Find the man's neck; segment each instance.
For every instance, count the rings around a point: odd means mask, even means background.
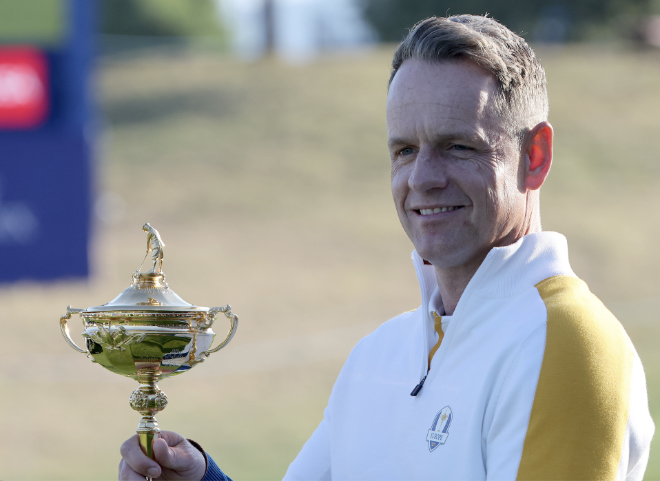
[[[489,252],[477,257],[466,264],[454,267],[446,268],[435,266],[435,274],[444,309],[446,315],[452,315],[463,293],[470,281],[485,259]],[[541,232],[540,217],[539,221],[528,227],[528,229],[519,235],[515,236],[513,241],[503,242],[496,246],[503,246],[510,245],[514,243],[525,235],[535,232]]]
[[[452,315],[465,289],[472,278],[485,258],[485,256],[468,266],[464,265],[456,268],[450,268],[444,269],[436,267],[435,270],[436,279],[441,297],[445,315]]]

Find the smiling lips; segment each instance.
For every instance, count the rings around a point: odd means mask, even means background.
[[[446,212],[453,211],[465,207],[463,206],[451,206],[447,207],[436,208],[420,209],[416,211],[422,215],[422,216],[429,215]]]

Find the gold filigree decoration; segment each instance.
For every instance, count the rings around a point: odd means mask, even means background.
[[[168,399],[164,392],[159,390],[154,394],[149,395],[137,388],[131,395],[129,399],[130,406],[137,411],[145,411],[155,408],[158,412],[164,409],[168,403]]]
[[[125,346],[129,345],[135,342],[141,342],[146,336],[146,334],[129,334],[123,325],[116,328],[111,328],[106,329],[103,325],[98,325],[98,332],[91,333],[83,332],[82,335],[101,345],[104,349],[113,350],[125,351]]]

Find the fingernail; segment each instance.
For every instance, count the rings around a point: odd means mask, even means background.
[[[149,471],[147,473],[149,477],[156,477],[160,474],[160,470],[158,468],[154,467],[151,468],[147,470]]]

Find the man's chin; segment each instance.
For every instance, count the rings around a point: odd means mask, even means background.
[[[430,247],[425,246],[419,246],[422,248],[416,248],[417,253],[427,262],[436,268],[443,269],[453,269],[465,266],[472,265],[478,256],[482,262],[483,257],[475,253],[465,249],[465,245],[444,245]]]
[[[449,268],[454,267],[461,264],[461,259],[457,259],[455,255],[442,255],[436,251],[430,250],[421,250],[417,249],[417,253],[429,264],[433,265],[434,267],[445,268]]]
[[[412,240],[418,254],[426,260],[431,261],[435,260],[440,263],[445,258],[453,258],[462,251],[464,247],[463,243],[457,242],[451,242],[450,240],[436,237],[432,238],[425,238]]]

